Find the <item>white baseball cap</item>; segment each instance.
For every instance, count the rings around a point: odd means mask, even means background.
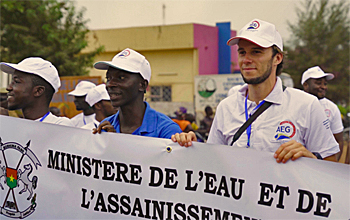
[[[239,31],[238,35],[229,39],[227,43],[230,47],[231,46],[239,43],[239,39],[243,39],[247,40],[264,48],[267,48],[272,46],[275,45],[282,51],[283,51],[283,43],[282,38],[278,31],[276,29],[275,25],[272,24],[268,22],[257,19],[254,19],[247,24]]]
[[[54,88],[55,92],[57,92],[61,85],[61,84],[58,72],[54,65],[50,62],[39,57],[30,57],[21,61],[20,63],[16,64],[1,62],[0,65],[1,70],[9,74],[14,74],[15,70],[23,72],[30,74],[38,75],[46,81]]]
[[[102,100],[110,100],[110,96],[108,94],[106,89],[106,85],[104,84],[100,84],[94,88],[90,89],[85,99],[87,103],[91,106],[92,106]]]
[[[302,77],[301,84],[304,84],[309,78],[313,78],[316,79],[326,77],[326,80],[330,80],[334,78],[334,75],[331,73],[325,73],[319,66],[315,66],[308,69],[303,73]]]
[[[96,62],[93,66],[97,69],[106,70],[110,67],[111,67],[123,70],[128,72],[135,73],[140,73],[143,78],[149,82],[150,82],[151,74],[151,68],[149,63],[144,56],[137,52],[131,49],[127,48],[122,51],[113,57],[112,61],[104,61]]]
[[[87,95],[88,91],[91,90],[91,89],[96,87],[97,86],[93,83],[89,81],[80,81],[76,86],[74,90],[68,93],[68,95],[79,96],[83,96]]]

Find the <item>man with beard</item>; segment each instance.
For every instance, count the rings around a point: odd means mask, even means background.
[[[58,117],[52,114],[49,109],[49,105],[54,94],[58,90],[61,85],[59,75],[56,68],[50,62],[38,57],[29,57],[17,64],[0,62],[0,67],[2,71],[12,75],[12,81],[6,88],[8,92],[7,97],[8,110],[14,110],[21,109],[23,113],[24,118],[37,121],[68,126],[73,126],[70,120],[65,117]]]
[[[340,152],[338,155],[338,161],[343,149],[343,130],[344,128],[342,122],[340,110],[338,109],[337,105],[325,97],[327,90],[327,81],[332,80],[335,76],[331,73],[326,73],[318,66],[310,68],[303,73],[301,83],[303,86],[304,91],[317,97],[322,105],[327,116],[330,121],[330,128],[335,138],[338,143],[340,148]]]
[[[117,113],[103,120],[97,129],[94,130],[93,133],[101,133],[101,131],[114,132],[153,137],[166,138],[170,139],[173,134],[181,132],[180,127],[167,116],[151,108],[147,102],[144,102],[144,94],[145,92],[151,77],[151,70],[150,65],[144,56],[131,49],[127,48],[113,57],[112,61],[103,61],[95,63],[94,66],[96,69],[107,70],[106,75],[107,80],[106,85],[113,107],[119,108]]]
[[[315,158],[336,161],[335,154],[339,152],[339,147],[329,128],[329,121],[325,115],[317,98],[296,89],[283,87],[281,79],[277,76],[281,74],[283,63],[283,43],[280,35],[273,24],[255,18],[239,31],[239,35],[228,40],[228,45],[238,45],[238,61],[242,76],[246,84],[219,103],[208,138],[207,143],[222,144],[273,152],[277,163],[285,163],[289,160],[295,160],[301,157]],[[172,135],[172,140],[183,146],[191,146],[196,139],[193,132]],[[261,106],[267,107],[248,127],[241,126],[256,112],[260,112]],[[235,135],[241,127],[241,135]]]
[[[72,124],[76,127],[81,127],[94,121],[95,117],[95,113],[93,108],[87,103],[85,99],[87,94],[89,90],[96,87],[97,86],[93,83],[89,81],[80,81],[76,86],[74,90],[68,93],[68,95],[74,96],[74,103],[76,107],[76,110],[80,111],[84,111],[71,118]]]

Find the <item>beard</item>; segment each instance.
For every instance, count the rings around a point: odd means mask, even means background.
[[[241,74],[245,83],[249,84],[253,84],[254,85],[259,84],[263,82],[271,75],[272,67],[272,58],[271,60],[268,64],[267,69],[263,75],[255,78],[249,79],[246,78],[242,75],[244,74]]]

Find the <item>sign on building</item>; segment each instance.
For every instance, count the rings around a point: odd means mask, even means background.
[[[213,108],[216,108],[220,101],[227,97],[228,92],[233,86],[245,84],[241,75],[242,74],[221,74],[219,75],[204,75],[195,77],[195,111],[204,111],[205,107],[209,105]]]

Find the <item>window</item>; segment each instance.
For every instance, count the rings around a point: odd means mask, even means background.
[[[171,86],[151,86],[150,88],[151,94],[150,99],[151,97],[151,101],[155,102],[159,102],[162,101],[171,102]]]

